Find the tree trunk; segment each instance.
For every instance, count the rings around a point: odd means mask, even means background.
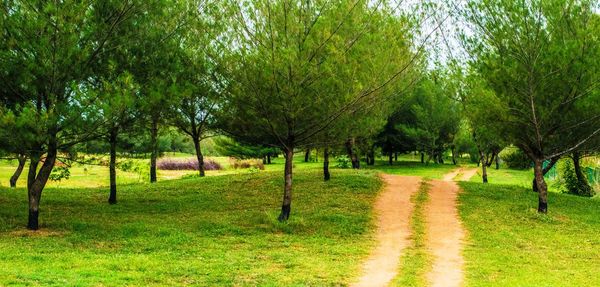
[[[398,158],[398,152],[395,152],[394,155],[394,161],[397,162]]]
[[[488,183],[487,168],[487,166],[486,161],[487,163],[486,155],[482,152],[480,150],[480,158],[482,170],[482,177],[483,183]]]
[[[18,155],[17,157],[18,161],[18,166],[13,175],[11,176],[10,181],[10,187],[12,188],[16,188],[16,185],[19,178],[23,170],[26,163],[27,157],[22,155]]]
[[[352,138],[353,139],[348,139],[345,144],[348,155],[350,157],[352,164],[352,168],[355,169],[359,169],[360,167],[360,165],[357,154],[354,152],[353,147],[354,143],[354,139]]]
[[[558,161],[560,159],[557,157],[550,159],[550,163],[541,171],[543,171],[543,175],[546,175],[554,166]],[[539,190],[537,186],[537,182],[534,173],[534,177],[532,181],[532,189],[534,192],[538,192]]]
[[[154,119],[152,119],[151,134],[151,148],[150,171],[150,182],[153,183],[157,181],[157,170],[156,165],[158,154],[158,120]]]
[[[456,165],[457,164],[455,152],[455,148],[453,146],[451,150],[452,156],[452,161],[453,165]]]
[[[535,179],[537,184],[538,190],[538,196],[539,200],[538,207],[538,213],[547,213],[547,187],[546,183],[544,179],[544,174],[542,166],[543,160],[539,159],[534,159],[534,169]]]
[[[389,165],[392,166],[393,164],[393,153],[391,151],[388,153],[388,157]]]
[[[271,164],[271,154],[269,154],[271,153],[267,154],[267,164]]]
[[[495,169],[498,170],[500,169],[500,158],[498,153],[495,158]]]
[[[574,168],[575,173],[580,186],[586,189],[587,190],[591,190],[591,186],[589,185],[587,180],[581,169],[580,161],[581,155],[579,152],[573,152],[572,156]]]
[[[205,175],[205,165],[203,155],[201,149],[200,141],[199,137],[194,137],[196,138],[193,138],[196,156],[197,157],[199,174],[200,177],[204,177]]]
[[[117,197],[116,174],[116,155],[117,135],[118,131],[114,127],[110,132],[109,138],[110,148],[109,176],[110,180],[110,192],[108,200],[109,204],[117,204]]]
[[[289,218],[291,210],[292,194],[292,180],[293,158],[293,148],[290,147],[289,149],[285,150],[285,159],[284,182],[284,190],[282,206],[281,212],[278,219],[281,222],[287,221]]]
[[[48,151],[42,167],[38,170],[38,165],[40,161],[41,154],[36,154],[32,155],[29,168],[27,184],[29,209],[27,229],[32,230],[39,230],[39,206],[42,192],[48,180],[55,163],[57,152],[57,145],[55,136],[51,135],[48,146]]]
[[[307,148],[305,152],[304,162],[309,162],[310,156],[310,148]]]
[[[373,147],[371,147],[368,153],[369,157],[369,160],[367,164],[370,165],[374,165],[375,163],[375,152]]]
[[[421,163],[424,163],[425,161],[424,156],[425,156],[423,152],[419,153],[421,154]]]
[[[329,161],[329,148],[327,147],[324,148],[323,159],[323,164],[324,180],[326,181],[330,180]]]

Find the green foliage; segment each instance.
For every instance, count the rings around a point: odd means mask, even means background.
[[[50,180],[55,181],[60,181],[64,179],[69,179],[69,178],[71,174],[68,166],[58,166],[53,169],[49,177]]]
[[[531,168],[532,164],[532,162],[530,158],[520,149],[513,149],[513,150],[502,154],[502,159],[505,164],[510,168],[515,169],[527,169]]]
[[[573,165],[569,159],[563,164],[563,175],[562,173],[564,184],[565,184],[566,192],[572,194],[580,196],[589,197],[594,197],[595,193],[594,189],[586,182],[581,182],[577,177],[575,173]]]
[[[347,169],[351,167],[351,159],[346,155],[341,155],[336,157],[336,165],[338,168]]]

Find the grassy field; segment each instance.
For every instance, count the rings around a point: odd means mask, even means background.
[[[468,233],[468,243],[464,252],[467,264],[466,276],[467,286],[600,286],[600,215],[600,201],[598,197],[591,199],[564,194],[554,193],[549,195],[549,215],[539,215],[536,210],[537,204],[537,194],[517,185],[501,185],[464,182],[460,184],[464,191],[460,196],[460,214]]]
[[[359,171],[336,168],[336,162],[332,160],[332,181],[322,182],[322,162],[304,163],[302,155],[295,158],[294,199],[290,222],[283,224],[276,220],[281,199],[283,159],[278,157],[262,171],[230,169],[227,158],[216,158],[226,169],[221,171],[209,171],[206,178],[196,177],[194,171],[159,171],[159,183],[149,185],[145,174],[119,171],[119,205],[106,205],[108,170],[103,166],[76,165],[71,169],[71,179],[50,183],[43,195],[41,207],[41,230],[34,233],[25,230],[27,203],[24,176],[15,190],[6,187],[14,166],[6,161],[0,163],[0,285],[79,286],[112,286],[137,285],[332,286],[347,285],[359,276],[362,261],[374,245],[371,207],[381,185],[376,173],[383,172],[437,179],[458,166],[448,164],[420,164],[417,155],[403,155],[392,167],[382,160]],[[467,286],[600,286],[600,215],[600,197],[590,199],[555,193],[549,195],[549,214],[544,216],[536,213],[537,194],[530,192],[531,170],[489,169],[490,184],[481,184],[478,175],[461,185],[464,191],[460,196],[460,214],[468,235],[465,251]],[[414,244],[406,249],[394,286],[425,286],[424,276],[431,262],[424,244],[423,206],[428,200],[426,184],[412,199],[416,208],[411,220]],[[190,155],[175,154],[168,157],[184,158]]]
[[[290,222],[282,225],[276,219],[280,202],[282,181],[280,173],[270,172],[251,173],[234,176],[217,176],[166,181],[155,184],[121,185],[118,205],[112,206],[105,204],[107,193],[105,188],[48,189],[44,191],[41,213],[41,230],[32,234],[23,228],[26,221],[26,192],[22,187],[15,190],[0,188],[0,277],[0,285],[87,286],[109,285],[113,286],[134,285],[276,285],[280,286],[309,285],[327,286],[347,284],[358,275],[360,262],[372,246],[371,205],[381,184],[373,172],[338,171],[329,183],[322,182],[318,170],[300,169],[295,176],[295,199]]]

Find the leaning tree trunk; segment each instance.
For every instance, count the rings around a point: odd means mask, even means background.
[[[550,163],[542,170],[544,176],[551,170],[558,161],[560,159],[557,157],[550,159]],[[534,192],[538,192],[539,190],[538,188],[536,179],[534,173],[534,177],[532,181],[532,189]]]
[[[158,122],[156,119],[152,119],[151,134],[151,148],[150,171],[150,182],[153,183],[157,181],[157,169],[158,145]]]
[[[195,151],[197,159],[198,165],[199,175],[200,177],[204,177],[205,175],[205,164],[203,155],[201,149],[200,141],[199,137],[196,137],[193,139],[194,143]]]
[[[278,218],[279,222],[287,221],[289,218],[291,210],[292,194],[292,180],[293,158],[293,148],[289,148],[284,150],[285,156],[284,183],[284,190],[282,206],[281,212]]]
[[[109,137],[110,149],[109,175],[110,181],[110,192],[108,200],[109,204],[117,204],[117,196],[116,173],[116,155],[117,135],[118,131],[114,127],[110,133]]]
[[[354,151],[354,139],[352,138],[353,139],[348,139],[345,144],[348,155],[350,157],[353,169],[359,169],[360,167],[360,163],[357,155]]]
[[[482,170],[482,177],[483,183],[488,183],[487,168],[487,162],[486,155],[482,152],[480,150],[480,158]]]
[[[591,190],[591,187],[581,169],[580,161],[581,155],[579,152],[573,152],[572,156],[575,174],[581,188],[583,188],[587,190]]]
[[[538,189],[538,196],[539,200],[538,205],[538,213],[547,213],[547,187],[546,183],[544,179],[544,174],[542,166],[543,160],[541,159],[534,159],[534,171],[535,179]]]
[[[39,230],[39,206],[42,192],[48,180],[55,163],[57,152],[57,145],[55,136],[51,136],[48,146],[48,151],[45,159],[38,171],[38,165],[40,161],[41,154],[36,154],[32,155],[29,168],[27,184],[29,209],[27,229],[32,230]]]
[[[20,155],[17,157],[18,161],[18,166],[13,175],[11,176],[10,181],[10,187],[12,188],[16,188],[16,185],[19,178],[24,168],[26,161],[27,157],[22,155]]]
[[[329,148],[327,147],[324,148],[323,159],[323,168],[324,180],[326,181],[330,180],[329,161]]]

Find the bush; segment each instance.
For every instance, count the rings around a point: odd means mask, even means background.
[[[346,155],[341,155],[336,158],[337,162],[337,167],[342,168],[349,168],[351,167],[351,163],[350,158]]]
[[[592,197],[595,195],[594,189],[589,185],[587,183],[581,182],[577,179],[572,163],[570,161],[566,161],[564,167],[563,174],[564,184],[565,182],[566,193],[577,195],[579,196]]]
[[[254,168],[260,170],[264,170],[264,165],[262,161],[263,160],[255,159],[247,159],[243,160],[232,158],[230,158],[230,163],[231,167],[237,169],[241,169]]]
[[[157,163],[157,168],[163,170],[199,170],[198,164],[198,160],[194,158],[184,159],[179,159],[168,158],[164,159],[160,159]],[[222,169],[221,165],[213,160],[209,159],[204,159],[204,166],[205,170],[220,170]]]
[[[502,156],[502,159],[505,164],[510,168],[515,169],[529,169],[531,166],[531,160],[524,152],[519,149],[518,149],[514,151],[506,154]]]

